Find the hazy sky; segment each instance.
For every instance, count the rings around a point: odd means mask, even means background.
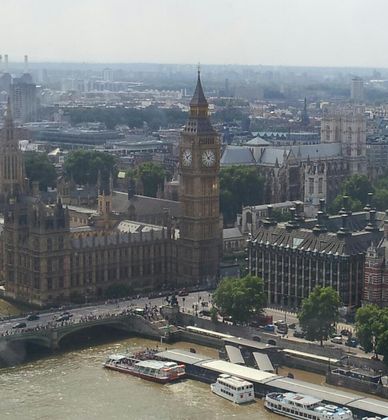
[[[8,53],[11,61],[22,61],[24,54],[28,54],[31,61],[125,62],[195,63],[199,61],[205,64],[253,64],[388,67],[388,0],[382,0],[40,0],[1,0],[0,54]]]

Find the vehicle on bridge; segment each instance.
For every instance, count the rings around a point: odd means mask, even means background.
[[[12,329],[15,329],[24,328],[28,325],[24,322],[19,322],[12,326]]]
[[[29,314],[26,318],[27,321],[32,321],[40,319],[39,315],[34,313],[33,314]]]

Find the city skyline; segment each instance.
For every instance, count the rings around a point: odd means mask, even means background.
[[[7,24],[0,27],[0,36],[7,41],[3,43],[3,53],[9,53],[10,60],[21,61],[24,54],[28,54],[32,61],[111,63],[191,63],[198,61],[204,64],[222,64],[343,67],[388,67],[388,60],[382,53],[388,33],[384,20],[388,8],[388,4],[382,1],[345,0],[339,3],[332,0],[324,2],[301,0],[289,2],[278,0],[270,2],[248,0],[238,3],[226,0],[187,2],[168,0],[163,2],[148,0],[144,2],[116,0],[107,3],[100,0],[69,1],[62,4],[41,0],[31,8],[31,0],[21,0],[17,3],[5,0],[2,5],[3,14],[7,19]]]

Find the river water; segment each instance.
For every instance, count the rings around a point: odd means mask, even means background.
[[[19,366],[0,370],[0,419],[25,420],[89,420],[129,419],[148,420],[170,420],[253,419],[273,420],[282,418],[270,413],[264,409],[262,400],[249,405],[238,406],[211,393],[209,385],[189,379],[173,384],[161,385],[102,368],[102,364],[110,353],[136,350],[146,347],[155,347],[155,342],[139,338],[130,338],[107,344],[101,344],[88,348],[74,350],[64,353],[54,355]],[[186,348],[195,347],[197,352],[217,358],[215,350],[187,343],[176,343],[174,347]]]

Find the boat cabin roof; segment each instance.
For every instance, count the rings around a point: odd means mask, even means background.
[[[317,398],[308,395],[291,393],[285,393],[284,396],[285,399],[291,402],[298,403],[296,404],[308,406],[321,402],[321,400]]]
[[[247,386],[253,386],[253,384],[240,378],[226,374],[222,374],[217,378],[223,380],[223,382],[228,383],[228,384],[236,387]]]
[[[128,358],[129,357],[121,354],[113,354],[109,356],[109,360],[117,361]]]
[[[144,360],[146,361],[141,361],[135,364],[137,366],[145,368],[157,369],[168,368],[175,366],[176,366],[176,363],[172,362],[168,362],[153,360]]]

